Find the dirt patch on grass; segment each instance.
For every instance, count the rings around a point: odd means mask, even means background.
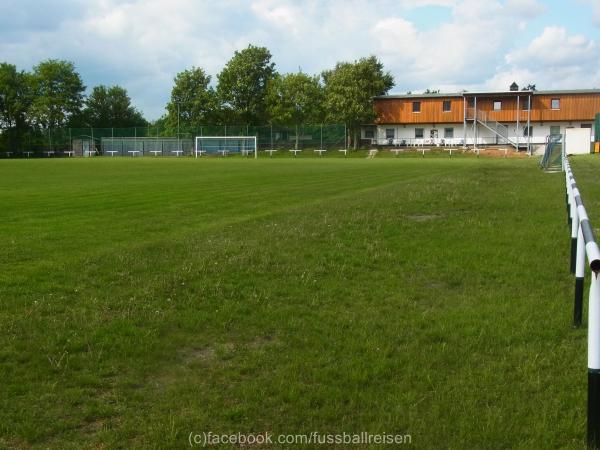
[[[33,448],[27,442],[19,438],[8,439],[0,438],[0,446],[2,446],[2,448],[6,448],[10,450],[16,449],[20,449]]]
[[[203,348],[196,348],[186,349],[179,352],[184,362],[187,363],[195,361],[205,361],[213,359],[216,353],[215,348],[211,347],[207,347]]]
[[[269,335],[265,336],[259,336],[254,339],[246,344],[250,349],[257,349],[262,348],[266,346],[275,344],[279,341],[273,336]]]
[[[505,149],[491,148],[483,148],[485,149],[480,149],[479,154],[480,157],[505,158],[526,158],[528,155],[524,152],[519,152],[514,150],[508,149],[505,152]],[[474,150],[470,150],[471,153],[476,153]]]
[[[90,435],[96,434],[98,432],[104,427],[105,423],[105,419],[94,419],[94,420],[83,422],[79,428],[83,433]]]
[[[439,219],[443,216],[439,214],[428,214],[422,213],[424,214],[415,214],[405,215],[405,218],[416,222],[421,222]]]
[[[268,346],[275,345],[278,341],[276,337],[269,335],[264,336],[258,336],[248,341],[232,342],[219,343],[202,347],[191,347],[178,350],[178,361],[165,368],[165,369],[148,380],[150,384],[153,388],[161,391],[166,389],[175,384],[179,378],[188,374],[197,372],[202,366],[221,365],[227,365],[231,359],[235,357],[237,352],[252,352],[259,351]]]

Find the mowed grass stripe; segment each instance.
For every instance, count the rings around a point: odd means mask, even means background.
[[[279,204],[278,209],[316,201],[326,201],[333,196],[349,195],[365,186],[379,186],[401,176],[403,180],[416,177],[435,176],[438,172],[428,174],[403,174],[393,173],[385,177],[368,178],[364,181],[352,179],[353,186],[341,186],[337,177],[318,178],[308,183],[297,184],[285,190],[286,202],[280,201],[282,197],[279,185],[273,182],[269,185],[257,182],[256,189],[248,189],[247,184],[233,183],[227,188],[227,180],[222,180],[224,188],[211,186],[207,189],[192,182],[181,188],[176,183],[160,194],[147,193],[148,189],[142,189],[142,193],[121,196],[115,193],[118,187],[109,179],[105,180],[104,193],[86,196],[77,193],[88,188],[83,188],[68,197],[70,201],[65,201],[65,190],[60,189],[61,195],[47,194],[61,205],[66,204],[70,206],[45,205],[44,214],[39,214],[39,204],[28,205],[18,218],[12,218],[13,228],[9,227],[10,221],[3,226],[10,235],[13,249],[25,243],[32,250],[31,228],[38,224],[34,238],[54,240],[61,230],[52,224],[48,218],[60,226],[66,219],[70,225],[63,229],[65,239],[73,241],[70,248],[46,249],[43,245],[37,257],[44,253],[54,255],[56,251],[79,251],[89,255],[89,245],[82,246],[76,239],[90,240],[91,236],[106,248],[106,244],[102,238],[105,234],[118,241],[131,240],[131,234],[138,233],[140,225],[155,233],[150,235],[154,241],[189,231],[199,231],[207,227],[216,227],[248,219],[260,214],[270,214],[273,210],[273,203]],[[148,220],[142,216],[148,211],[153,211],[166,216],[163,220]],[[143,173],[150,187],[155,181],[153,174]],[[159,168],[166,161],[153,161],[153,168]],[[141,217],[142,223],[131,224],[126,221]],[[107,212],[118,210],[117,214],[106,216]],[[20,185],[13,188],[20,194]],[[28,213],[29,208],[35,211],[35,215]],[[30,264],[31,256],[23,262]],[[234,213],[234,219],[227,218]],[[157,202],[162,206],[159,210]],[[24,220],[25,214],[29,221]],[[9,257],[10,251],[4,256]]]
[[[243,432],[409,432],[417,448],[583,448],[585,389],[585,345],[585,332],[570,330],[570,279],[566,265],[568,248],[559,244],[565,233],[562,178],[537,171],[534,161],[391,160],[358,162],[350,172],[345,162],[320,174],[315,163],[294,166],[311,186],[304,202],[283,179],[268,211],[263,204],[239,223],[229,205],[222,215],[234,221],[221,226],[186,230],[159,238],[144,229],[106,251],[90,242],[90,256],[75,272],[68,265],[82,256],[57,253],[57,271],[35,280],[38,289],[12,287],[10,301],[2,303],[0,323],[5,331],[1,368],[6,384],[0,386],[2,437],[8,444],[63,448],[97,445],[164,448],[185,446],[188,431]],[[314,178],[337,179],[340,191],[323,194]],[[228,178],[232,166],[226,161],[210,168]],[[354,189],[349,175],[362,171],[365,182]],[[260,167],[264,178],[283,169],[271,164]],[[176,191],[190,186],[176,183]]]

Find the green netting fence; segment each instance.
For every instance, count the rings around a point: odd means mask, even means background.
[[[0,134],[0,153],[4,156],[44,156],[78,156],[103,155],[110,151],[129,149],[139,150],[142,155],[150,154],[151,150],[166,150],[167,154],[175,153],[180,149],[185,155],[193,153],[193,143],[196,136],[256,136],[258,151],[270,149],[316,149],[345,149],[346,137],[346,127],[342,124],[304,124],[291,126],[271,125],[256,126],[248,125],[207,125],[192,127],[181,126],[178,130],[168,129],[153,126],[124,128],[73,128],[33,131],[19,134],[7,132]]]
[[[540,161],[540,166],[547,171],[562,171],[563,145],[563,135],[561,134],[548,135],[545,152]]]

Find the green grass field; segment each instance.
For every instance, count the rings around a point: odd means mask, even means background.
[[[448,449],[515,448],[585,448],[586,331],[571,329],[573,278],[568,274],[569,235],[565,215],[563,175],[542,173],[534,159],[437,158],[333,159],[104,159],[16,160],[0,162],[0,448],[187,448],[189,433],[398,433],[411,435],[412,448]],[[573,165],[593,222],[600,225],[598,158],[575,159]],[[387,448],[377,445],[334,448]],[[325,448],[306,445],[283,448]]]

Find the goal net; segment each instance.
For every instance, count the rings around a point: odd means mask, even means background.
[[[204,155],[215,155],[226,156],[229,154],[240,154],[246,156],[252,156],[257,157],[257,140],[256,136],[197,136],[195,142],[195,156],[198,157]]]

